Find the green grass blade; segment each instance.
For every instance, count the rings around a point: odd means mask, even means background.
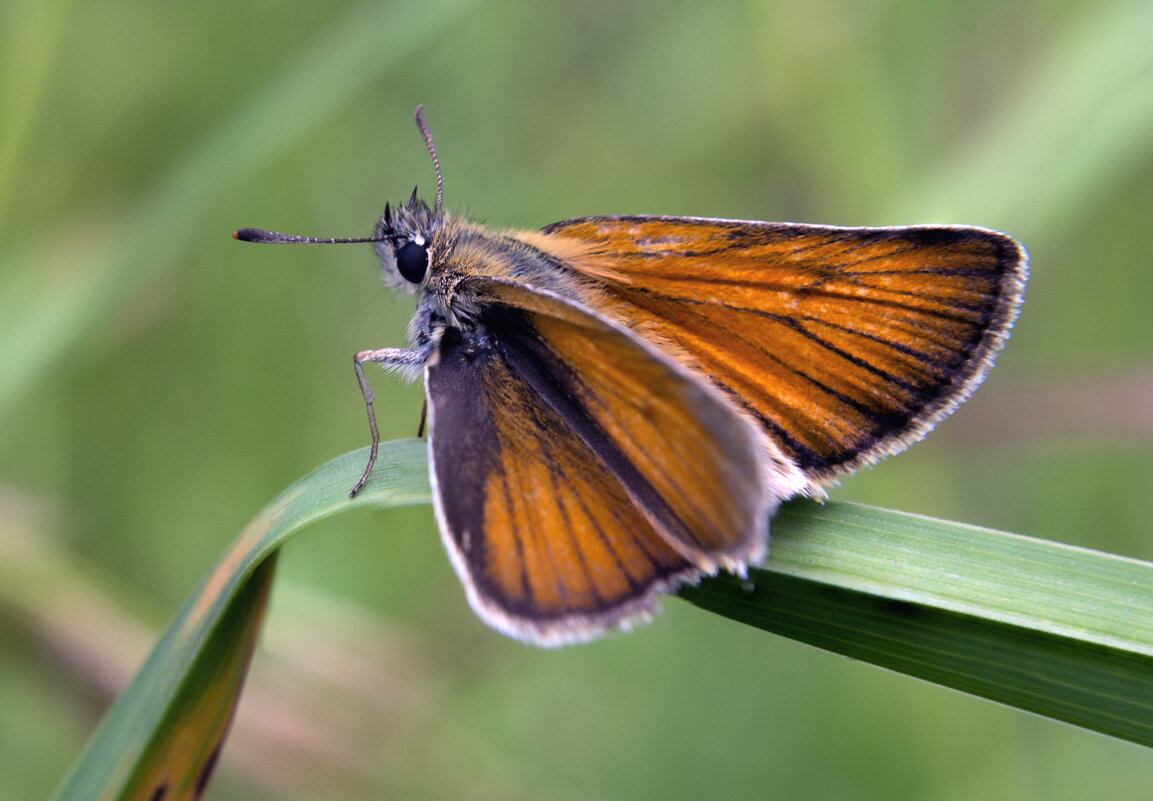
[[[765,630],[928,681],[1144,745],[1153,745],[1153,664],[1147,655],[1017,626],[846,589],[771,571],[753,570],[747,583],[727,575],[681,591],[680,595],[700,607]]]
[[[752,570],[746,582],[726,575],[679,593],[696,605],[730,618],[895,671],[1144,745],[1153,747],[1153,565],[1100,552],[920,516],[855,505],[797,501],[785,506],[774,522],[773,555],[763,569]]]
[[[215,767],[237,705],[260,629],[275,570],[276,557],[275,552],[257,566],[225,608],[189,665],[184,682],[180,684],[136,763],[120,762],[129,778],[118,794],[120,798],[147,801],[155,799],[199,801]],[[123,745],[131,745],[137,731],[130,727],[115,727],[116,738],[109,742],[113,754],[121,753]],[[137,697],[146,701],[155,699],[155,694],[137,690]]]
[[[763,629],[932,682],[1145,745],[1153,745],[1153,564],[1027,537],[903,513],[855,505],[801,501],[786,505],[773,523],[772,556],[763,569],[752,570],[747,581],[725,576],[682,589],[680,595],[698,606]]]
[[[696,605],[730,618],[895,671],[1144,745],[1153,747],[1153,564],[974,526],[863,506],[797,501],[785,506],[773,522],[773,554],[763,569],[751,570],[747,582],[724,576],[679,593]]]
[[[1153,564],[1077,547],[934,518],[854,504],[797,502],[786,505],[773,522],[772,557],[768,566],[772,570],[898,600],[912,602],[1153,656]]]
[[[241,685],[261,618],[275,554],[287,538],[310,523],[356,505],[395,506],[428,501],[427,463],[423,441],[406,440],[382,444],[373,479],[354,501],[347,497],[367,458],[367,448],[336,458],[290,486],[256,517],[227,550],[168,627],[141,668],[106,716],[54,797],[59,801],[99,799],[150,799],[163,786],[165,801],[198,797],[194,792],[206,781]]]
[[[747,580],[724,575],[681,590],[681,596],[703,608],[776,633],[933,682],[1138,743],[1153,744],[1153,564],[986,529],[859,505],[798,501],[786,505],[773,521],[772,556],[763,568],[751,570]],[[371,481],[354,501],[346,496],[366,461],[364,449],[339,457],[295,483],[270,504],[235,541],[169,627],[142,668],[103,722],[56,798],[148,798],[160,787],[191,792],[204,781],[227,725],[259,621],[273,557],[286,539],[312,522],[355,506],[395,506],[429,500],[426,445],[418,439],[384,443]],[[233,644],[226,659],[217,652],[222,642]]]

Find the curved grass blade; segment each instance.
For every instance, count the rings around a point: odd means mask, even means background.
[[[274,569],[274,555],[287,538],[312,522],[355,506],[396,506],[429,501],[425,444],[417,439],[383,443],[372,479],[354,501],[347,495],[367,458],[367,448],[338,457],[291,485],[252,521],[215,565],[166,630],[139,671],[105,717],[80,758],[53,798],[61,801],[84,799],[198,799],[209,777],[243,683]]]
[[[121,794],[122,799],[198,799],[203,795],[216,764],[236,708],[260,629],[275,569],[276,552],[258,566],[227,607],[188,671],[186,681],[177,691]]]
[[[757,627],[912,676],[1137,743],[1153,747],[1153,564],[1032,538],[909,514],[849,504],[800,501],[787,504],[773,521],[772,556],[763,569],[751,570],[747,581],[726,575],[681,590],[680,595],[698,606]]]
[[[1153,745],[1153,564],[952,522],[850,504],[797,501],[784,506],[773,522],[773,557],[746,580],[724,575],[682,589],[681,595],[701,607],[760,628],[940,684],[1145,745]],[[249,525],[186,604],[101,725],[56,799],[153,799],[165,787],[165,801],[203,789],[240,688],[272,568],[269,559],[288,537],[312,522],[358,505],[394,506],[428,501],[427,454],[422,440],[383,442],[373,478],[354,501],[346,498],[366,459],[366,448],[339,457],[290,486]],[[232,643],[231,655],[223,660],[211,655],[220,643]]]

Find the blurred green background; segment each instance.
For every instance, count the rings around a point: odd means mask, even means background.
[[[448,207],[500,226],[532,227],[583,214],[664,213],[855,224],[969,222],[1010,231],[1031,250],[1032,280],[1015,335],[983,389],[922,445],[845,481],[834,495],[1153,559],[1153,269],[1153,4],[1142,2],[950,2],[827,0],[804,3],[593,0],[577,4],[435,0],[419,4],[9,0],[0,14],[0,796],[33,799],[49,793],[161,627],[230,539],[284,485],[328,458],[367,443],[367,428],[350,361],[357,349],[401,344],[412,301],[388,297],[368,247],[259,247],[235,243],[228,234],[244,224],[317,235],[367,234],[386,201],[404,201],[415,183],[431,199],[434,175],[410,114],[423,101],[441,154]],[[714,618],[673,598],[653,625],[590,645],[546,653],[488,632],[469,611],[425,506],[396,512],[345,514],[292,543],[283,558],[268,627],[210,798],[666,799],[683,797],[889,799],[1148,799],[1153,782],[1153,753],[927,685]],[[375,375],[383,437],[414,435],[421,390]]]

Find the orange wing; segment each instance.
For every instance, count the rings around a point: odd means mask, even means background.
[[[627,331],[560,297],[500,281],[476,280],[472,286],[486,286],[478,336],[447,329],[427,378],[434,498],[444,541],[475,609],[486,622],[513,636],[547,645],[585,639],[651,611],[657,594],[722,567],[738,570],[763,556],[768,517],[781,499],[803,487],[804,478],[778,454],[775,459],[764,437],[712,387]]]
[[[525,239],[599,285],[610,314],[707,376],[756,419],[811,480],[821,482],[906,446],[951,412],[980,381],[1006,336],[1022,295],[1026,272],[1024,250],[1007,235],[976,227],[851,228],[690,218],[642,217],[583,217],[554,224]]]

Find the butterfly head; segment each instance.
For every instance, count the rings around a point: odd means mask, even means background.
[[[383,214],[377,224],[374,235],[376,252],[380,259],[385,281],[394,288],[413,291],[426,282],[435,251],[434,236],[442,221],[443,214],[439,208],[431,208],[417,196],[416,188],[407,203],[393,210],[387,204]]]

